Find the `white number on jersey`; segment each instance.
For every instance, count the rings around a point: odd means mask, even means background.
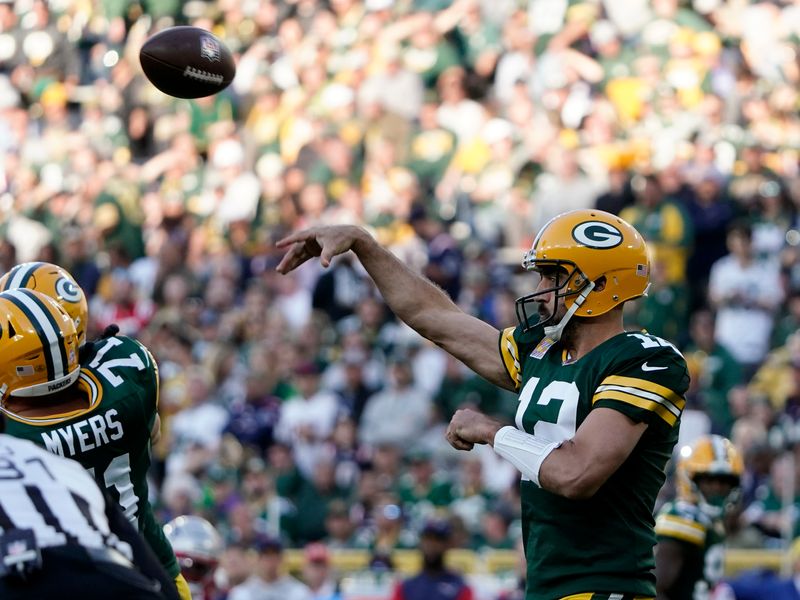
[[[537,405],[548,406],[552,401],[560,402],[555,421],[541,419],[535,423],[533,433],[542,439],[553,441],[561,441],[570,439],[575,435],[577,424],[577,408],[580,394],[575,382],[551,381],[540,393],[537,400]],[[526,383],[519,395],[519,404],[515,420],[518,429],[524,432],[523,419],[541,378],[532,377]]]
[[[133,353],[126,358],[120,358],[103,361],[105,354],[112,348],[122,344],[122,341],[114,337],[110,337],[105,340],[105,344],[98,350],[93,360],[90,362],[89,367],[96,369],[113,387],[117,387],[123,383],[124,379],[111,371],[115,368],[135,368],[140,371],[145,370],[145,365],[141,358],[137,354]]]

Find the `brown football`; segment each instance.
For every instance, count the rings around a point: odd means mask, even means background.
[[[180,98],[197,98],[212,95],[226,88],[231,82],[235,74],[235,66],[233,58],[229,50],[221,41],[208,31],[190,26],[175,26],[163,30],[147,39],[140,51],[140,62],[144,72],[153,85],[166,94]]]

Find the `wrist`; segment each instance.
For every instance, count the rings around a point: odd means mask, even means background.
[[[352,237],[353,241],[351,245],[351,249],[356,255],[360,255],[370,244],[375,242],[374,238],[362,227],[356,226],[352,226],[354,231]]]
[[[486,443],[493,447],[495,442],[495,438],[500,430],[507,426],[499,422],[493,420],[487,425],[487,429],[485,439]]]

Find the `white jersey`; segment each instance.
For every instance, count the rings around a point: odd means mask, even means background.
[[[130,559],[132,555],[130,546],[111,532],[105,510],[105,499],[91,475],[77,462],[51,454],[28,441],[0,433],[0,533],[10,529],[31,529],[39,547],[44,548],[69,544],[96,549],[111,548],[121,552]]]

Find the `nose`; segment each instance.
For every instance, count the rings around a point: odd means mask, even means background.
[[[536,295],[535,299],[537,302],[544,303],[549,302],[552,298],[553,290],[552,292],[553,284],[552,279],[545,277],[540,277],[539,281],[535,290]]]

